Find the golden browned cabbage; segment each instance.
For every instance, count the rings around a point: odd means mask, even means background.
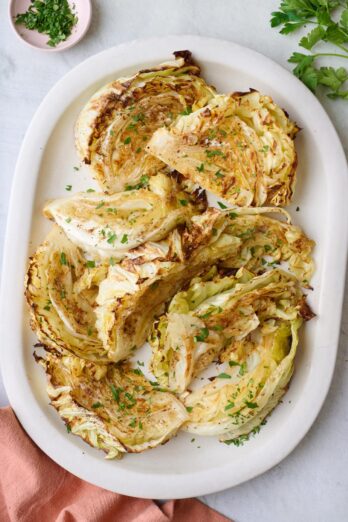
[[[139,452],[158,446],[173,437],[188,417],[185,407],[173,394],[158,390],[144,377],[139,369],[133,369],[128,365],[105,365],[95,364],[73,356],[60,356],[48,352],[43,358],[37,357],[47,374],[49,383],[47,390],[52,403],[72,433],[79,436],[93,447],[103,449],[109,458],[121,457],[123,452]]]
[[[187,224],[191,216],[206,209],[206,200],[204,194],[198,192],[188,193],[175,179],[161,172],[147,180],[148,187],[109,195],[95,192],[89,193],[78,193],[71,197],[54,200],[44,206],[44,216],[51,218],[58,224],[73,243],[95,258],[113,258],[116,262],[123,258],[133,249],[147,242],[156,242],[165,238],[171,230],[181,224]]]
[[[175,60],[139,72],[133,76],[116,80],[103,87],[93,95],[80,114],[75,127],[76,147],[81,158],[85,163],[90,164],[101,187],[105,191],[115,192],[141,184],[143,177],[155,174],[163,164],[156,158],[146,153],[145,148],[154,131],[160,127],[170,125],[180,112],[185,114],[204,106],[215,93],[214,89],[208,86],[199,76],[200,70],[192,61],[189,51],[175,52]]]
[[[272,218],[270,209],[245,209],[220,211],[211,208],[201,215],[194,216],[188,229],[174,229],[166,239],[156,243],[149,242],[129,252],[126,258],[117,264],[112,257],[107,261],[101,262],[87,259],[81,250],[72,243],[59,228],[55,227],[46,240],[32,258],[28,270],[26,296],[31,309],[32,327],[37,333],[40,341],[57,350],[67,350],[78,356],[94,361],[118,361],[127,358],[134,348],[140,347],[145,341],[150,331],[153,319],[162,312],[164,304],[196,275],[207,271],[209,267],[217,263],[234,270],[244,266],[255,273],[260,273],[277,263],[285,261],[303,284],[308,284],[313,268],[311,253],[313,242],[309,241],[300,229]]]
[[[303,317],[309,318],[309,310],[296,278],[278,269],[270,271],[257,277],[243,268],[235,276],[221,277],[213,269],[205,277],[193,279],[188,289],[177,293],[169,304],[168,311],[155,322],[149,341],[152,347],[152,370],[161,386],[179,393],[184,392],[194,377],[203,370],[216,358],[227,360],[231,357],[237,361],[235,365],[243,363],[247,355],[255,350],[265,332],[272,333],[272,340],[285,326],[289,328],[290,321]],[[230,378],[228,373],[224,378]]]
[[[312,251],[316,243],[307,237],[300,227],[292,224],[290,215],[284,209],[264,207],[260,208],[241,208],[223,212],[229,216],[228,229],[229,233],[241,239],[240,248],[227,260],[223,261],[223,265],[234,269],[244,267],[256,274],[263,272],[266,268],[271,268],[282,262],[286,263],[291,271],[303,285],[307,288],[314,271],[314,263],[312,257]]]
[[[287,205],[291,200],[295,178],[297,159],[293,139],[298,129],[270,97],[262,95],[255,90],[248,93],[236,93],[229,95],[216,95],[208,105],[187,116],[180,117],[169,127],[163,127],[155,132],[147,147],[147,151],[201,186],[237,206]]]
[[[60,352],[67,350],[83,358],[97,361],[108,360],[106,354],[95,327],[96,318],[94,309],[100,281],[105,278],[107,271],[107,266],[103,265],[89,267],[80,249],[70,242],[63,232],[56,225],[30,260],[26,281],[26,297],[30,308],[31,324],[40,341],[49,347]]]
[[[192,218],[191,228],[182,233],[175,231],[171,237],[167,256],[163,258],[159,257],[149,260],[146,255],[144,261],[137,258],[124,260],[121,264],[109,267],[107,276],[100,284],[96,307],[97,328],[104,347],[111,360],[117,361],[128,357],[132,349],[139,347],[144,343],[149,333],[153,319],[161,312],[165,303],[194,277],[218,263],[234,270],[244,266],[255,273],[261,273],[273,267],[275,263],[287,262],[291,271],[297,276],[300,281],[307,285],[313,270],[311,251],[314,243],[307,239],[301,230],[288,222],[283,223],[271,217],[273,209],[245,209],[220,211],[211,207],[203,214]],[[277,212],[289,216],[285,212],[277,209]]]

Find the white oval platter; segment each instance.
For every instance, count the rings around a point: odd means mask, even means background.
[[[173,36],[127,43],[91,57],[70,72],[56,84],[43,101],[34,117],[23,142],[16,169],[9,212],[2,281],[1,317],[1,362],[4,381],[10,402],[19,420],[29,435],[43,451],[64,468],[85,480],[110,490],[133,496],[153,498],[181,498],[207,494],[233,486],[264,472],[278,463],[291,452],[304,436],[316,418],[328,391],[335,363],[342,303],[347,245],[348,205],[347,167],[341,144],[329,119],[319,102],[292,74],[261,54],[229,42],[192,36]],[[23,294],[23,283],[28,257],[43,239],[51,225],[42,217],[41,210],[46,199],[65,195],[65,185],[72,184],[73,192],[95,186],[87,166],[80,166],[74,147],[73,126],[79,111],[93,92],[106,82],[169,59],[174,50],[190,49],[201,67],[203,76],[221,92],[248,90],[252,87],[272,96],[303,129],[296,141],[299,158],[298,181],[293,204],[290,208],[293,218],[318,243],[315,251],[316,271],[309,301],[317,317],[305,326],[297,359],[295,375],[283,402],[276,409],[261,432],[242,447],[227,446],[214,439],[201,437],[192,442],[190,434],[182,433],[164,446],[138,455],[128,455],[121,461],[106,461],[103,453],[89,447],[78,438],[69,434],[53,408],[49,406],[45,388],[45,376],[32,357],[35,337],[30,330]]]

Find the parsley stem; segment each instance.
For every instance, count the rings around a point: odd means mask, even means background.
[[[343,58],[348,59],[348,56],[342,54],[334,53],[317,53],[312,55],[314,56],[313,57],[331,56],[339,57]]]

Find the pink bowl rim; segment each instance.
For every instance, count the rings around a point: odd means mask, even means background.
[[[62,52],[71,48],[81,41],[81,40],[85,35],[90,27],[92,15],[92,5],[91,0],[85,0],[86,2],[84,9],[87,13],[87,22],[76,40],[66,44],[64,47],[42,47],[38,45],[35,45],[29,42],[18,32],[14,23],[11,11],[13,4],[15,0],[11,0],[8,4],[8,15],[10,20],[10,24],[12,29],[20,41],[30,47],[37,50],[45,52]],[[67,38],[66,42],[69,40]],[[78,21],[77,27],[79,23]]]

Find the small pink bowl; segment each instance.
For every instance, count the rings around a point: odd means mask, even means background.
[[[77,44],[83,37],[86,33],[90,25],[92,8],[90,0],[68,0],[71,7],[75,5],[74,13],[77,15],[78,19],[77,24],[73,27],[71,35],[64,41],[60,43],[55,47],[51,47],[46,44],[49,39],[49,36],[45,34],[41,34],[34,30],[26,29],[24,25],[15,25],[15,18],[17,14],[26,12],[31,3],[31,0],[11,0],[9,3],[9,14],[11,25],[14,31],[19,38],[28,45],[37,49],[50,52],[56,52],[63,51]]]

